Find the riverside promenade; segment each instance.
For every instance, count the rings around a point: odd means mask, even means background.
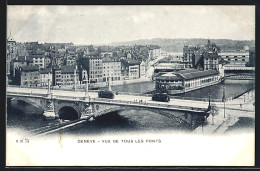
[[[224,131],[227,131],[229,127],[233,126],[239,119],[239,117],[243,117],[254,118],[255,120],[255,108],[254,104],[255,100],[255,90],[252,90],[248,92],[233,100],[225,102],[225,119],[224,116],[224,103],[217,102],[215,103],[211,103],[213,107],[214,105],[218,110],[213,118],[211,114],[204,123],[203,126],[200,126],[193,131],[193,133],[204,134],[222,134],[226,132]]]

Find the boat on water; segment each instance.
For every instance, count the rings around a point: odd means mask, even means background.
[[[154,76],[155,82],[155,88],[157,92],[166,93],[170,95],[175,95],[184,93],[213,85],[217,84],[223,81],[224,79],[225,78],[221,75],[219,71],[215,70],[208,70],[188,69],[184,69],[186,70],[182,70],[170,72],[161,72]]]

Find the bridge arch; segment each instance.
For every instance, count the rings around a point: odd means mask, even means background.
[[[27,103],[43,111],[44,111],[44,108],[42,104],[42,100],[41,102],[42,99],[30,98],[18,97],[14,97],[15,100],[22,101]],[[13,98],[11,97],[6,97],[9,98]]]
[[[57,113],[60,119],[69,120],[75,120],[80,118],[81,114],[79,110],[79,109],[76,108],[76,107],[68,105],[64,105],[60,106],[57,110]]]

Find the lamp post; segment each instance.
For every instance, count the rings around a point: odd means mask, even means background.
[[[89,96],[88,95],[88,75],[86,71],[86,76],[85,80],[86,80],[85,93],[85,97]]]
[[[50,94],[50,90],[51,92],[50,87],[50,71],[48,74],[48,90],[47,94]]]
[[[76,91],[76,66],[74,69],[74,91]]]

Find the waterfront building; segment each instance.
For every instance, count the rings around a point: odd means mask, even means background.
[[[205,53],[203,53],[204,65],[204,70],[210,70],[214,69],[215,70],[219,70],[219,59],[220,57],[216,54],[211,51]]]
[[[40,86],[48,86],[48,82],[50,79],[50,84],[52,84],[52,69],[50,68],[43,68],[45,69],[41,69],[40,72]]]
[[[144,61],[143,60],[140,64],[140,77],[144,77],[146,74],[146,67],[147,63]]]
[[[102,58],[100,56],[94,55],[87,55],[82,58],[78,60],[78,64],[80,71],[81,77],[80,75],[80,80],[81,82],[83,77],[82,72],[84,70],[86,70],[88,74],[88,79],[90,83],[96,83],[103,82],[103,69]]]
[[[219,53],[219,57],[220,55],[223,60],[224,58],[224,60],[229,62],[230,63],[225,66],[228,67],[245,67],[247,62],[249,62],[249,51],[227,51]]]
[[[61,68],[56,66],[54,67],[53,68],[53,85],[56,86],[56,85],[59,86],[61,85]]]
[[[33,64],[32,58],[30,58],[26,56],[17,56],[12,62],[13,75],[14,77],[16,73],[15,70],[23,66],[27,66],[31,64],[32,66]]]
[[[218,69],[218,65],[217,61],[219,61],[218,53],[220,50],[220,49],[215,43],[211,43],[209,39],[208,42],[209,43],[205,45],[191,46],[184,46],[183,51],[183,60],[182,62],[184,66],[184,68],[193,68],[202,70],[213,69]]]
[[[72,85],[77,84],[75,85],[79,84],[79,69],[78,71],[77,66],[69,66],[63,65],[65,66],[61,66],[61,74],[60,72],[61,76],[60,82],[61,84],[59,85]]]
[[[222,80],[220,75],[218,71],[216,70],[210,70],[202,71],[195,69],[186,69],[184,70],[177,71],[171,72],[162,72],[160,73],[155,77],[156,83],[155,87],[157,92],[161,92],[173,95],[175,94],[179,94],[194,90],[212,85],[219,83]]]
[[[112,81],[117,81],[121,80],[121,61],[113,59],[109,58],[111,59],[104,59],[102,60],[103,70],[103,82],[108,82],[109,80]]]
[[[123,79],[127,80],[136,79],[140,78],[140,64],[141,62],[137,60],[121,60],[121,74]]]
[[[20,67],[21,75],[21,84],[20,84],[21,86],[36,87],[40,85],[39,71],[39,67],[37,66],[22,66]]]
[[[183,49],[183,62],[184,68],[192,68],[193,66],[192,60],[194,55],[194,52],[197,50],[196,47],[192,46],[184,46]]]

